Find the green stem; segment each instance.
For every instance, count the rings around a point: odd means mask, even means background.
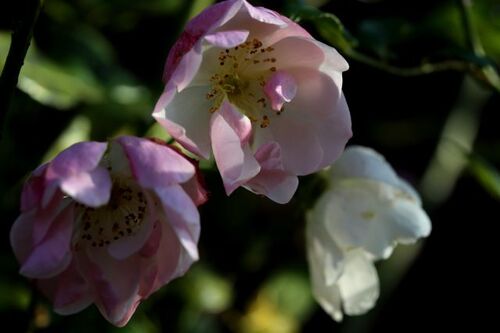
[[[474,53],[476,56],[485,57],[486,53],[484,49],[473,21],[472,14],[473,0],[457,0],[459,6],[467,43],[469,47]],[[498,92],[500,92],[500,77],[493,65],[487,65],[482,67],[479,74],[481,79],[486,82]]]
[[[43,0],[25,0],[25,5],[20,7],[25,9],[18,22],[18,24],[13,33],[9,50],[0,79],[0,140],[2,137],[5,118],[10,106],[12,97],[16,88],[20,71],[30,44],[34,26],[39,14]]]
[[[468,71],[472,66],[470,63],[458,60],[451,60],[435,63],[425,63],[419,66],[411,67],[399,67],[382,62],[379,60],[359,52],[353,49],[349,50],[345,50],[346,55],[352,59],[359,62],[395,75],[402,76],[416,76],[428,74],[436,72],[453,70],[460,71]]]

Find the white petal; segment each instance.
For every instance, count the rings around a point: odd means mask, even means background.
[[[387,221],[387,228],[391,231],[392,237],[395,241],[405,244],[410,244],[416,242],[419,238],[426,237],[431,233],[431,223],[429,217],[422,208],[411,201],[403,199],[393,201],[392,209],[387,211],[387,215],[385,218]]]
[[[350,146],[345,151],[341,157],[330,169],[331,175],[333,179],[346,178],[362,178],[385,183],[399,188],[405,192],[408,196],[412,197],[419,202],[420,200],[415,190],[407,183],[399,178],[393,169],[383,156],[372,149],[367,147],[357,146]]]
[[[362,249],[355,249],[345,253],[345,265],[343,273],[338,282],[338,285],[342,299],[345,313],[349,315],[357,315],[365,313],[373,307],[379,296],[379,282],[377,272],[373,264]]]
[[[316,267],[311,266],[311,277],[312,289],[313,295],[316,300],[327,313],[336,321],[341,321],[343,317],[341,306],[342,302],[340,293],[339,288],[337,284],[327,286],[324,282],[320,273],[318,272]]]
[[[336,183],[331,191],[327,215],[328,219],[326,226],[330,234],[336,241],[342,249],[347,249],[360,247],[371,253],[378,258],[386,258],[392,251],[393,245],[393,241],[386,232],[383,220],[380,219],[385,213],[389,202],[382,197],[388,197],[384,193],[385,187],[383,184],[361,180],[344,180]]]
[[[394,247],[399,240],[406,243],[414,241],[419,237],[427,236],[430,231],[430,221],[418,204],[409,197],[400,189],[383,183],[362,179],[346,179],[335,182],[329,196],[329,203],[327,212],[328,220],[326,225],[330,234],[342,249],[349,249],[355,247],[361,247],[376,258],[386,258],[390,256]]]
[[[343,256],[342,252],[328,232],[325,223],[328,223],[328,212],[330,197],[328,194],[323,196],[316,204],[312,211],[307,214],[307,223],[306,230],[307,250],[309,265],[315,268],[324,284],[331,285],[335,283],[341,275],[343,267]]]

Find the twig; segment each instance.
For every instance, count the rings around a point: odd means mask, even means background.
[[[460,10],[466,38],[468,45],[475,55],[481,57],[485,57],[486,55],[482,44],[478,34],[475,26],[472,21],[472,7],[473,5],[472,0],[457,0]],[[483,79],[489,84],[498,92],[500,92],[500,77],[497,71],[494,66],[489,64],[481,68],[480,73]]]
[[[472,66],[472,64],[468,62],[457,60],[449,60],[433,63],[425,63],[419,66],[411,67],[400,67],[385,63],[377,59],[364,54],[352,49],[343,52],[349,57],[359,62],[395,75],[402,76],[416,76],[428,74],[436,72],[453,70],[460,71],[468,71]]]
[[[0,79],[0,140],[2,137],[5,118],[7,113],[18,81],[18,77],[31,41],[34,26],[39,14],[43,0],[24,0],[24,6],[19,6],[25,10],[19,20],[12,35],[12,38],[9,50]]]

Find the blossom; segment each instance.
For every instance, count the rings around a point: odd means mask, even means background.
[[[306,231],[308,258],[311,276],[313,293],[319,303],[335,320],[341,321],[343,312],[349,315],[362,314],[373,307],[379,295],[379,283],[374,261],[388,258],[398,243],[406,244],[413,243],[419,238],[428,236],[431,230],[430,220],[422,208],[419,196],[411,186],[399,177],[381,155],[368,148],[356,146],[347,148],[343,155],[330,169],[331,186],[321,197],[307,216],[308,221]]]
[[[244,0],[228,0],[209,7],[189,23],[169,54],[166,62],[164,79],[166,87],[155,108],[153,116],[177,141],[194,154],[207,159],[213,154],[228,195],[241,186],[256,193],[265,195],[278,203],[286,203],[291,199],[298,185],[297,176],[311,174],[331,164],[341,154],[347,141],[352,135],[349,111],[342,90],[342,72],[348,69],[348,64],[336,50],[316,40],[296,23],[277,13],[262,7],[254,7]]]
[[[193,262],[198,259],[197,243],[200,231],[199,214],[196,205],[206,201],[205,193],[195,175],[195,166],[176,151],[167,146],[145,139],[128,136],[122,136],[107,143],[97,142],[80,142],[66,149],[49,162],[36,169],[24,185],[21,198],[21,213],[11,229],[10,240],[15,254],[21,265],[20,274],[35,280],[39,288],[53,303],[55,311],[60,314],[71,314],[82,310],[92,303],[96,304],[102,315],[114,325],[121,326],[126,324],[141,301],[171,280],[184,274]]]

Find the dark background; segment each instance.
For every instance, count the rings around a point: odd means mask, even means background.
[[[338,325],[315,304],[310,294],[304,243],[304,213],[323,190],[316,176],[302,177],[298,193],[288,205],[278,205],[240,189],[226,199],[219,176],[209,163],[202,164],[211,200],[202,207],[201,259],[185,277],[171,283],[142,304],[123,332],[240,332],[244,333],[341,332],[414,332],[463,329],[476,332],[496,326],[498,283],[498,206],[500,179],[494,168],[500,164],[499,93],[480,74],[485,65],[496,69],[500,59],[500,2],[493,0],[473,0],[471,23],[485,50],[480,55],[470,47],[459,1],[373,1],[333,0],[321,2],[320,10],[336,14],[351,35],[345,35],[330,20],[304,18],[302,22],[314,36],[337,47],[351,64],[344,76],[344,91],[352,114],[354,136],[350,143],[371,146],[383,154],[401,175],[419,189],[434,226],[430,237],[416,246],[401,246],[390,260],[379,265],[383,293],[376,307],[365,316],[348,318]],[[17,274],[18,266],[9,247],[8,232],[18,214],[20,186],[31,170],[77,140],[103,140],[121,134],[150,135],[166,138],[166,134],[154,124],[150,114],[163,88],[162,71],[167,52],[181,32],[186,21],[212,1],[152,0],[46,0],[34,32],[34,40],[24,67],[0,145],[0,211],[2,218],[0,249],[0,319],[3,326],[24,332],[30,320],[36,332],[116,332],[92,306],[78,315],[63,317],[53,314],[45,298],[33,295],[29,281]],[[8,49],[10,33],[24,9],[21,1],[16,8],[0,8],[0,69]],[[445,61],[468,63],[467,69],[443,71],[414,76],[396,75],[391,68],[413,68]],[[252,1],[294,17],[303,15],[305,1]],[[368,65],[365,57],[375,61]]]

